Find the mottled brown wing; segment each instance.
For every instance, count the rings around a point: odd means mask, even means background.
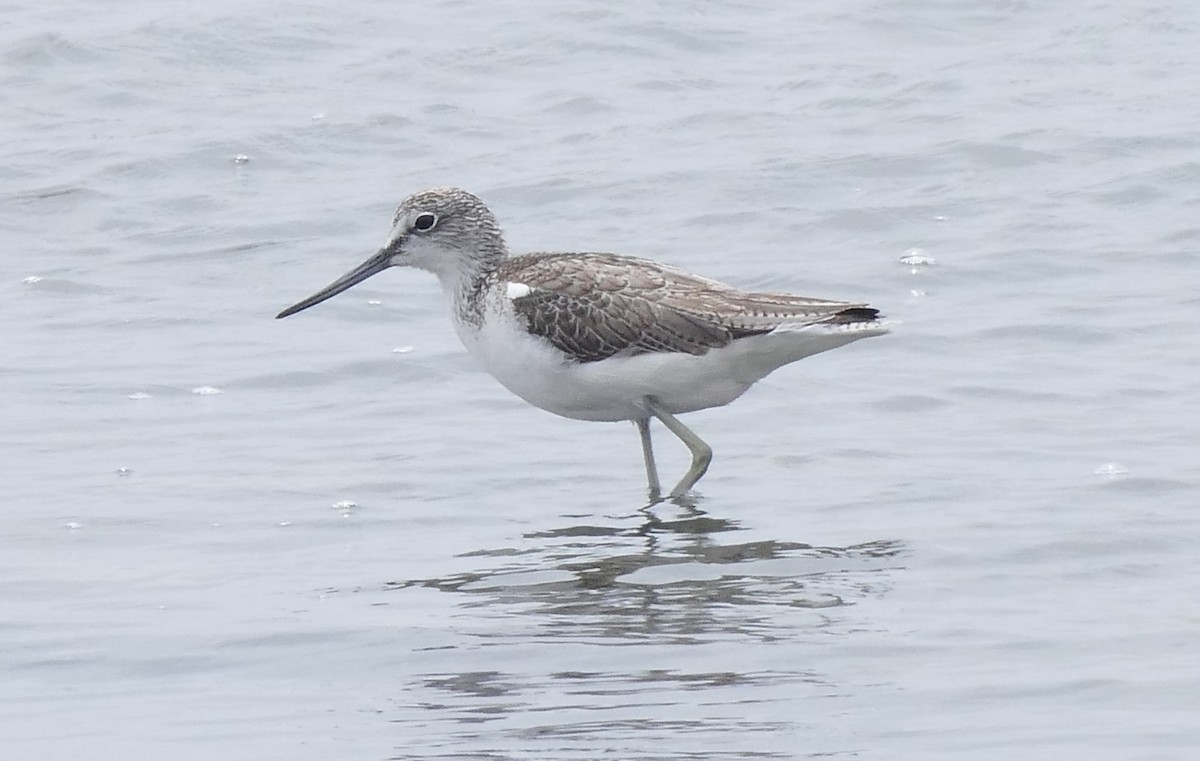
[[[667,308],[643,298],[600,292],[576,295],[534,288],[529,295],[515,299],[513,303],[516,312],[525,319],[529,332],[544,338],[561,351],[581,361],[595,361],[618,355],[629,355],[652,352],[678,352],[699,355],[712,348],[727,345],[735,336],[732,331],[685,313]]]
[[[824,322],[873,321],[876,311],[862,305],[781,294],[744,292],[718,282],[648,260],[605,254],[530,254],[505,261],[499,272],[502,281],[526,285],[531,292],[513,300],[513,306],[531,333],[543,337],[560,350],[582,361],[594,361],[617,355],[632,355],[651,352],[677,352],[698,355],[742,337],[767,333],[785,324],[802,325]]]

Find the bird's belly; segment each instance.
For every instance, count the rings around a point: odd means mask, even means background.
[[[619,421],[647,417],[642,400],[651,395],[669,411],[676,414],[727,404],[745,392],[760,376],[747,377],[744,367],[729,364],[732,357],[717,349],[700,356],[677,353],[652,353],[587,362],[572,361],[545,341],[497,321],[475,330],[460,330],[460,337],[466,347],[502,385],[526,401],[540,408],[568,418],[596,421]]]
[[[466,347],[502,385],[529,403],[564,417],[595,421],[619,421],[647,417],[643,399],[650,396],[671,413],[680,414],[727,404],[738,398],[757,381],[784,364],[886,331],[886,327],[830,330],[822,328],[779,332],[740,339],[700,355],[672,352],[613,357],[593,362],[575,362],[541,338],[529,334],[507,315],[499,314],[476,329],[460,325],[458,334]]]

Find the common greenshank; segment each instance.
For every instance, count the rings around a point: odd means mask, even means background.
[[[785,364],[889,330],[876,309],[863,304],[776,293],[748,292],[651,260],[604,253],[533,253],[511,256],[492,211],[476,196],[462,189],[445,187],[414,193],[399,204],[387,242],[376,254],[323,289],[277,314],[279,319],[311,307],[390,267],[414,267],[434,273],[452,304],[455,329],[466,349],[505,387],[534,406],[568,418],[593,421],[633,421],[640,437],[651,500],[659,499],[660,485],[651,442],[650,418],[657,419],[686,445],[693,456],[690,468],[669,494],[673,499],[686,495],[705,473],[713,456],[711,448],[675,416],[728,404],[768,374]]]

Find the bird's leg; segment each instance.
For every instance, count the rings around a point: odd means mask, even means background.
[[[692,454],[692,466],[670,493],[671,498],[677,499],[690,490],[705,473],[712,459],[712,448],[676,418],[664,409],[651,397],[645,397],[644,403],[647,410],[658,419],[688,447]]]
[[[649,418],[642,418],[633,421],[638,431],[642,447],[648,483],[649,499],[653,502],[659,501],[661,489],[653,452],[649,424]]]

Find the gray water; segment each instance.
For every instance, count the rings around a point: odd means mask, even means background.
[[[698,759],[839,757],[881,759],[1192,759],[1200,746],[1200,598],[1198,493],[1200,157],[1200,16],[1191,3],[1016,3],[485,3],[35,3],[7,4],[0,27],[0,304],[0,756],[17,759]],[[361,261],[385,239],[393,205],[409,191],[454,183],[479,193],[497,213],[514,249],[602,249],[657,258],[740,285],[872,302],[900,323],[896,332],[783,368],[733,405],[685,418],[717,451],[694,508],[645,505],[641,455],[631,425],[569,422],[524,405],[476,367],[455,340],[436,281],[416,271],[393,271],[282,323],[272,315]],[[659,433],[664,481],[686,469],[686,451]]]

